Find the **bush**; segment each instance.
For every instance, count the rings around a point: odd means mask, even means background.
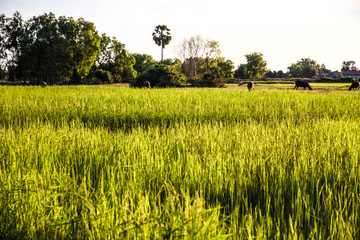
[[[178,87],[182,86],[185,81],[185,76],[174,69],[173,67],[159,64],[156,64],[154,67],[147,70],[136,78],[134,82],[131,83],[131,86],[138,87],[142,87],[144,82],[146,81],[146,80],[150,82],[152,88],[153,87]]]
[[[100,81],[104,83],[112,83],[113,81],[112,77],[110,72],[105,70],[100,69],[95,72],[95,77],[96,77],[98,81]]]
[[[333,82],[334,80],[335,79],[326,76],[322,76],[319,80],[321,81],[319,82]]]
[[[191,84],[196,87],[225,87],[225,81],[221,78],[219,76],[216,72],[214,73],[207,73],[203,75],[201,79],[193,80],[190,81]]]
[[[351,83],[357,80],[354,78],[348,77],[344,77],[346,78],[341,78],[340,81],[346,83]]]

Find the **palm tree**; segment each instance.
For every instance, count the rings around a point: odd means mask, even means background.
[[[165,46],[169,44],[172,38],[172,37],[170,34],[170,29],[165,25],[158,25],[157,27],[156,25],[155,31],[152,33],[153,39],[158,46],[161,46],[161,64],[163,61],[163,50],[165,47]]]

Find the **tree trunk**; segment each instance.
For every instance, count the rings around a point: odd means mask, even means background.
[[[163,51],[164,47],[162,45],[161,50],[161,64],[163,64]]]

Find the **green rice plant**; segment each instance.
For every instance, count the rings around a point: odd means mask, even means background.
[[[237,89],[140,89],[78,86],[74,87],[0,87],[0,238],[11,239],[177,239],[250,239],[254,238],[263,239],[358,239],[360,222],[359,155],[357,146],[360,139],[358,122],[360,97],[357,92],[314,92],[267,90],[249,92]]]

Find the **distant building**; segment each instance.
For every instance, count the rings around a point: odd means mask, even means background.
[[[339,72],[332,72],[330,77],[336,79],[334,78],[338,78],[340,74]]]
[[[334,79],[338,78],[340,73],[338,72],[333,72],[329,73],[325,73],[324,76],[329,77]]]
[[[360,71],[342,71],[343,78],[351,78],[360,79]]]

